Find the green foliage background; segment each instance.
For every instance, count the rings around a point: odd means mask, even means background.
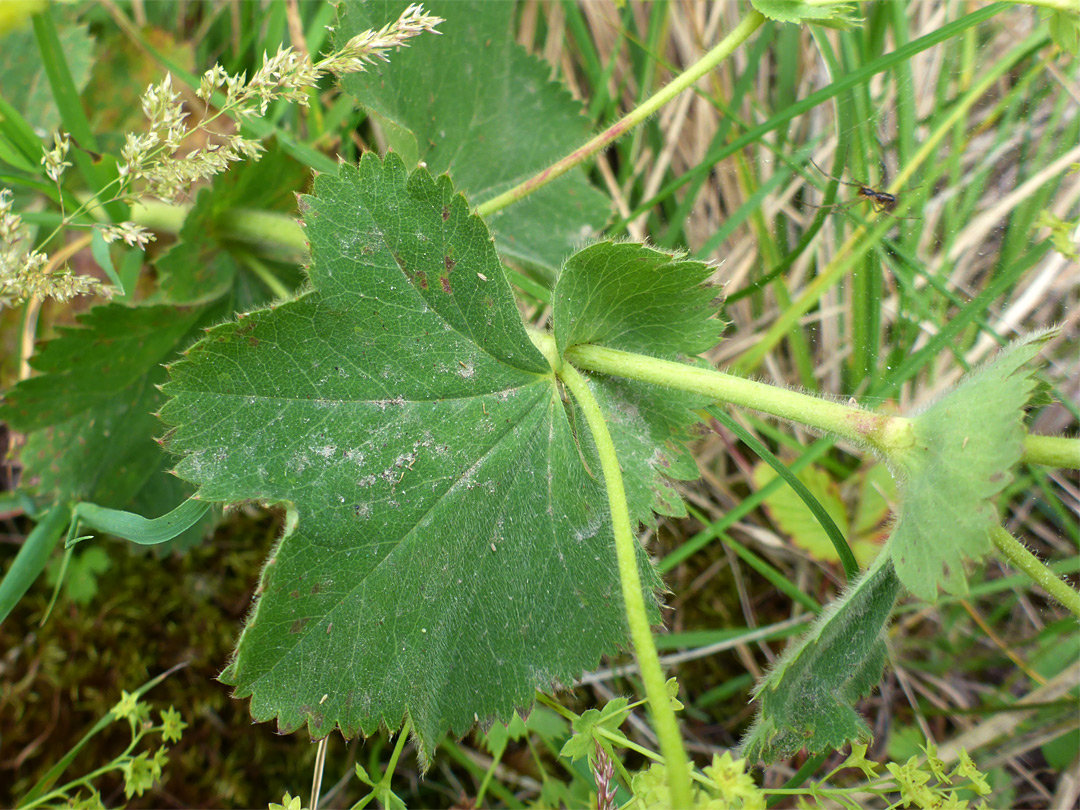
[[[709,356],[805,389],[867,399],[927,400],[1007,335],[998,314],[1042,279],[1038,303],[1021,313],[1025,331],[1064,321],[1078,305],[1076,288],[1045,277],[1055,254],[1036,224],[1044,207],[1077,216],[1062,200],[1067,156],[1080,137],[1068,95],[1045,73],[1048,61],[1067,73],[1076,61],[1052,49],[1073,31],[1057,15],[1018,45],[1013,32],[1037,18],[1030,10],[993,7],[950,19],[928,34],[900,3],[866,5],[864,26],[842,37],[769,21],[739,60],[702,82],[681,123],[666,112],[615,145],[601,169],[581,170],[491,220],[497,248],[513,270],[533,275],[525,314],[543,319],[546,291],[565,253],[600,232],[612,188],[619,199],[605,235],[643,237],[690,254],[677,265],[689,303],[646,319],[576,324],[634,349],[633,327],[669,325],[676,338],[658,356],[709,350],[722,322],[705,318],[714,294],[689,292],[719,258],[728,285],[727,340]],[[185,484],[161,473],[166,458],[150,442],[167,356],[194,343],[203,329],[306,284],[293,254],[242,242],[229,218],[236,207],[293,212],[295,192],[309,191],[304,149],[313,144],[355,165],[362,147],[391,145],[410,166],[422,160],[434,175],[446,170],[475,205],[543,167],[647,95],[747,10],[735,2],[717,12],[716,27],[672,4],[600,12],[598,4],[534,6],[446,4],[432,10],[466,25],[399,52],[377,70],[351,79],[315,113],[275,106],[266,123],[277,134],[263,163],[239,167],[198,195],[177,241],[156,246],[135,298],[186,303],[184,310],[44,307],[38,335],[63,335],[35,358],[45,372],[75,351],[87,354],[77,394],[27,387],[2,413],[13,429],[36,432],[21,455],[25,480],[40,479],[40,490],[152,513],[186,494]],[[192,663],[149,695],[153,703],[178,705],[192,727],[175,753],[172,782],[131,805],[254,806],[308,784],[314,750],[303,732],[279,739],[249,725],[248,706],[211,681],[225,665],[282,522],[242,505],[205,546],[160,560],[111,544],[78,551],[72,582],[46,626],[37,628],[51,592],[44,578],[0,628],[0,804],[9,804],[120,694],[181,659]],[[669,585],[676,618],[662,651],[729,641],[764,625],[770,644],[748,645],[680,665],[690,724],[710,745],[733,746],[753,721],[746,702],[753,674],[806,664],[779,657],[794,599],[811,609],[836,597],[838,567],[791,549],[783,519],[759,507],[777,487],[756,487],[746,447],[721,430],[695,447],[707,483],[673,486],[696,476],[687,410],[705,403],[679,395],[659,404],[643,384],[593,384],[612,421],[636,512]],[[1076,629],[994,564],[973,570],[965,604],[947,595],[935,609],[903,604],[893,648],[917,683],[1006,681],[1003,690],[972,696],[976,716],[1013,718],[997,750],[1020,738],[1025,766],[1059,773],[1076,762],[1075,699],[1067,695],[1030,716],[1003,711],[1032,671],[1052,680],[1068,667]],[[145,3],[146,27],[123,33],[103,6],[75,5],[56,12],[72,73],[103,149],[118,152],[124,131],[138,130],[137,95],[168,68],[198,72],[216,62],[248,71],[289,37],[286,3],[224,5]],[[1011,481],[994,477],[1004,514],[977,514],[981,526],[1005,517],[1066,572],[1076,570],[1077,524],[1045,470],[1021,467]],[[852,191],[805,168],[806,144],[839,135],[832,174],[885,186],[876,164],[921,172],[898,193],[910,216],[864,231],[853,263],[833,272],[846,227],[859,227],[862,208],[811,209]],[[913,729],[925,724],[946,738],[970,722],[919,694],[913,707],[889,679],[884,696],[873,698],[877,756],[909,756]],[[785,459],[856,491],[863,480],[858,460],[828,443],[743,415],[743,424]],[[56,105],[37,102],[43,82],[25,31],[12,32],[0,43],[0,94],[43,131],[57,122]],[[464,755],[468,740],[444,748],[427,782],[410,782],[412,764],[402,764],[398,787],[418,806],[449,806],[475,787],[483,772]],[[78,322],[111,344],[144,330],[146,352],[120,367],[94,367],[100,347],[63,331]],[[863,640],[868,669],[816,692],[817,701],[869,693],[886,647],[875,629]],[[378,734],[364,745],[332,745],[327,773],[346,774],[357,757],[375,774],[389,751]],[[1076,383],[1075,325],[1046,348],[1058,394]],[[1001,214],[1002,225],[979,231],[979,216],[1016,184],[1060,163],[1060,169]],[[617,254],[671,269],[668,254],[609,244],[586,271],[619,274]],[[393,4],[348,5],[338,37],[399,12]],[[329,5],[300,4],[310,50],[328,46]],[[1039,407],[1034,422],[1041,432],[1076,431],[1076,412],[1067,406]],[[4,312],[4,383],[16,379],[20,322]],[[548,57],[586,100],[583,113],[541,60],[510,45],[512,35]],[[563,347],[580,338],[558,318],[575,296],[571,277],[553,298],[556,335]],[[106,760],[119,740],[102,736],[75,763],[83,771]],[[111,413],[111,430],[132,443],[100,443],[90,411]],[[533,772],[521,732],[505,751],[510,768]],[[911,43],[936,36],[941,60],[931,71]],[[1001,769],[998,796],[1021,797],[1031,786]],[[549,766],[561,743],[552,731],[534,738]],[[473,69],[495,78],[472,98],[440,88],[475,87]],[[783,21],[787,0],[759,1],[765,15]],[[973,626],[967,605],[990,619],[996,638]],[[806,123],[801,114],[835,107],[836,119]],[[619,677],[610,686],[627,694],[641,691],[632,677]],[[581,712],[593,698],[580,689],[566,701]],[[588,776],[563,774],[580,800]],[[12,513],[5,530],[18,538],[28,525]],[[930,158],[920,152],[928,133],[942,136]],[[699,522],[668,520],[685,515],[684,494]],[[194,528],[181,545],[195,544],[209,524]],[[1029,393],[1026,378],[1018,384],[1014,406]],[[483,123],[455,115],[466,104]],[[1001,66],[997,84],[978,84]],[[877,75],[891,95],[885,108]],[[854,714],[848,732],[864,733]],[[350,93],[367,99],[357,112]]]

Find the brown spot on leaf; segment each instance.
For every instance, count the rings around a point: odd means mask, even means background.
[[[456,261],[448,255],[444,257],[444,265],[448,273],[448,274],[453,271],[456,265]]]
[[[296,634],[301,633],[309,620],[308,618],[301,618],[294,621],[290,627],[289,632],[291,634]]]
[[[444,276],[440,276],[440,282],[444,293],[448,295],[452,294],[452,290],[449,278]]]
[[[448,221],[450,214],[448,206],[443,206],[442,211],[442,217],[443,221]]]

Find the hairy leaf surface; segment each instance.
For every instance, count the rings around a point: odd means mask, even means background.
[[[252,714],[290,731],[306,723],[315,737],[339,728],[349,737],[411,718],[426,756],[444,732],[463,733],[477,718],[510,718],[513,710],[531,703],[534,689],[567,682],[625,641],[626,631],[607,506],[588,442],[578,442],[547,361],[528,338],[486,227],[444,175],[436,180],[423,168],[410,174],[396,154],[381,161],[370,153],[355,167],[318,178],[306,217],[312,250],[311,291],[295,300],[215,328],[173,371],[163,418],[175,427],[169,447],[184,456],[176,469],[207,500],[288,503],[288,531],[264,569],[259,600],[223,678],[252,700]],[[658,580],[642,554],[643,576],[651,593]]]
[[[889,543],[898,577],[911,592],[928,601],[936,598],[939,587],[957,595],[967,593],[964,560],[980,558],[991,549],[988,532],[999,519],[991,499],[1012,481],[1012,468],[1020,461],[1024,436],[1023,409],[1037,385],[1026,366],[1037,354],[1050,333],[1040,333],[1009,345],[990,362],[965,376],[950,392],[913,419],[915,444],[895,461],[901,499],[898,522]]]
[[[708,264],[639,244],[605,241],[582,249],[567,260],[560,272],[553,299],[553,323],[558,348],[561,353],[578,344],[598,344],[617,349],[673,359],[680,354],[692,356],[713,348],[718,342],[725,323],[712,317],[716,312],[717,290],[702,286],[713,270]]]
[[[756,687],[754,697],[761,702],[757,719],[742,741],[743,753],[752,761],[763,760],[767,763],[795,754],[805,746],[812,753],[839,749],[848,742],[869,739],[869,728],[853,707],[856,700],[869,694],[880,680],[887,655],[883,633],[901,586],[887,555],[880,555],[870,569],[841,597],[833,601],[815,621],[810,630],[786,650],[776,665]]]
[[[711,349],[717,343],[725,323],[715,318],[717,290],[703,285],[713,269],[707,264],[643,245],[607,241],[584,248],[565,260],[553,296],[553,325],[557,348],[561,353],[578,344],[593,344],[675,360]],[[652,523],[652,513],[682,517],[687,513],[681,498],[668,480],[696,480],[699,471],[685,444],[693,438],[693,427],[701,420],[692,412],[711,403],[708,398],[603,375],[590,375],[591,386],[605,414],[622,468],[632,515],[639,522]]]
[[[584,143],[591,128],[579,105],[562,85],[550,81],[550,67],[518,46],[513,37],[514,2],[440,1],[424,4],[428,12],[446,19],[439,27],[440,35],[424,34],[393,54],[389,62],[344,78],[343,87],[381,120],[391,145],[408,159],[424,161],[433,173],[447,172],[475,206],[517,185]],[[501,254],[517,263],[538,268],[550,282],[565,256],[600,229],[609,214],[608,199],[588,182],[582,170],[575,170],[488,219]],[[356,34],[396,19],[403,9],[402,3],[377,0],[365,3],[349,2],[342,4],[335,36],[339,46]]]

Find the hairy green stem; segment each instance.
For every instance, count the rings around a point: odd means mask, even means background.
[[[582,368],[704,395],[720,401],[748,407],[806,425],[870,448],[884,455],[908,445],[911,440],[910,421],[903,418],[874,413],[858,408],[710,369],[706,369],[594,345],[577,345],[566,351],[567,359]]]
[[[997,526],[990,531],[990,538],[996,548],[1006,557],[1010,564],[1024,573],[1047,592],[1051,597],[1080,618],[1080,594],[1057,576],[1004,528]]]
[[[1080,438],[1072,438],[1036,435],[1027,435],[1024,440],[1022,460],[1027,463],[1031,463],[1066,469],[1080,469]]]
[[[725,38],[693,65],[675,79],[607,129],[563,158],[517,186],[478,206],[477,213],[483,218],[523,198],[581,164],[626,133],[633,129],[682,92],[691,87],[701,78],[727,58],[765,22],[765,17],[755,10],[751,11]]]
[[[874,413],[852,405],[843,404],[711,369],[701,368],[594,345],[578,345],[567,349],[566,358],[580,368],[708,396],[717,401],[747,407],[804,425],[850,441],[887,457],[910,446],[913,440],[912,423],[908,418]],[[1068,469],[1080,469],[1080,438],[1028,435],[1024,440],[1022,462]]]
[[[569,350],[578,365],[594,371],[633,378],[678,389],[703,393],[718,400],[751,408],[809,426],[862,444],[869,443],[877,452],[886,453],[898,444],[905,445],[910,429],[909,420],[869,413],[864,410],[717,371],[697,369],[648,357],[595,346],[576,346]],[[277,246],[295,252],[307,252],[303,231],[292,217],[276,213],[241,210],[233,213],[225,222],[228,237],[270,250]],[[1024,441],[1022,462],[1067,469],[1080,469],[1080,438],[1027,435]],[[148,202],[133,207],[133,218],[141,226],[177,234],[190,207]]]
[[[406,717],[405,721],[400,731],[393,751],[390,759],[384,771],[382,778],[380,782],[389,788],[393,774],[406,742],[409,734],[412,730],[412,724],[411,717]]]
[[[666,682],[654,642],[638,569],[637,543],[630,518],[620,466],[604,416],[584,377],[572,366],[559,358],[553,336],[531,331],[530,336],[579,405],[586,419],[598,453],[608,499],[625,610],[634,651],[660,748],[666,763],[673,807],[691,807],[690,763],[684,747],[678,723],[667,694]]]

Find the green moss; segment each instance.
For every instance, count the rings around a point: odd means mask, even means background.
[[[119,699],[121,689],[132,690],[177,663],[188,663],[145,696],[157,708],[175,705],[190,725],[181,743],[171,749],[164,793],[152,791],[128,806],[253,807],[288,790],[310,784],[314,747],[303,733],[278,737],[267,727],[252,727],[246,701],[235,701],[215,677],[227,662],[249,605],[258,573],[277,529],[275,521],[238,516],[210,542],[182,557],[160,559],[133,552],[118,542],[98,541],[108,552],[113,565],[100,579],[97,597],[83,608],[61,599],[45,627],[38,627],[51,593],[43,580],[34,587],[0,629],[0,726],[5,730],[0,765],[0,806],[10,806]],[[117,724],[91,740],[65,776],[70,778],[105,764],[123,749],[129,737],[125,724]],[[107,806],[123,802],[120,779],[105,779],[99,786]],[[328,774],[339,772],[328,762]]]

